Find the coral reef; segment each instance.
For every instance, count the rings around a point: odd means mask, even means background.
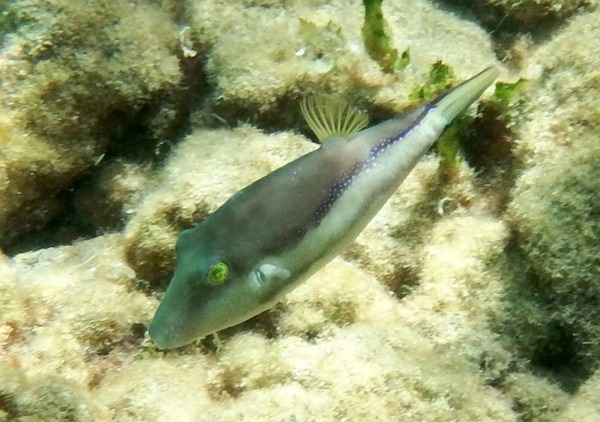
[[[5,13],[15,26],[5,37],[0,62],[2,81],[0,88],[2,121],[0,125],[1,164],[0,185],[0,244],[5,246],[21,233],[43,226],[61,210],[59,193],[70,186],[74,180],[95,165],[111,142],[130,142],[130,139],[122,139],[143,109],[154,105],[156,119],[160,121],[167,110],[161,110],[159,97],[175,91],[181,76],[177,56],[177,29],[168,15],[150,3],[133,4],[124,0],[89,2],[82,9],[80,1],[56,0],[43,2],[23,0],[11,3]]]
[[[78,2],[74,0],[0,2],[0,123],[0,248],[0,333],[0,420],[110,421],[190,420],[194,421],[269,420],[593,421],[600,419],[600,364],[598,222],[600,99],[600,15],[593,2],[488,1],[466,13],[452,13],[429,1],[382,2],[382,12],[390,26],[390,45],[412,54],[409,66],[386,74],[368,54],[361,37],[364,7],[361,1],[280,0],[155,0]],[[428,154],[359,237],[345,252],[267,312],[220,333],[220,348],[209,338],[173,351],[159,351],[144,334],[175,264],[174,245],[178,232],[204,219],[240,188],[319,146],[303,135],[297,100],[307,94],[339,95],[367,109],[374,123],[414,104],[411,94],[428,83],[428,71],[439,61],[450,66],[457,82],[493,63],[509,49],[508,62],[519,74],[502,70],[505,85],[524,80],[513,100],[485,95],[477,112],[473,107],[457,137],[468,137],[467,160],[453,160],[452,178],[447,177],[438,154]],[[43,233],[34,231],[58,216],[63,224],[82,223],[94,237],[70,244],[54,236],[55,247],[39,249]],[[548,35],[510,47],[469,20],[471,12],[492,28],[507,22],[517,32],[525,30]],[[32,231],[31,250],[13,255],[8,246],[23,232]],[[482,14],[489,10],[504,10],[488,21]],[[562,25],[546,25],[539,19],[549,16]]]
[[[151,170],[134,162],[127,161],[122,159],[113,159],[101,164],[100,168],[85,181],[75,194],[74,203],[77,210],[76,214],[87,225],[105,230],[121,230],[129,217],[134,211],[146,192],[146,190],[151,183]]]
[[[543,76],[530,91],[528,119],[518,132],[520,142],[516,155],[526,168],[516,182],[509,208],[508,218],[515,231],[515,246],[522,255],[529,269],[529,275],[512,280],[507,325],[508,336],[514,340],[533,364],[554,373],[572,389],[600,365],[600,331],[598,326],[600,297],[600,256],[597,251],[600,232],[598,193],[600,189],[600,145],[597,140],[600,127],[600,75],[596,60],[576,49],[575,45],[585,45],[593,49],[600,48],[597,35],[600,28],[597,12],[573,20],[567,28],[540,50],[532,61],[532,72],[540,72]]]
[[[502,27],[511,31],[523,31],[537,29],[536,25],[542,27],[552,24],[563,22],[572,15],[583,9],[594,9],[598,4],[596,0],[586,0],[582,1],[572,0],[555,1],[551,0],[526,0],[522,1],[506,0],[488,0],[475,3],[463,0],[442,0],[448,3],[453,3],[462,6],[474,14],[485,24],[491,28],[497,28]]]
[[[593,421],[600,413],[600,372],[596,372],[578,391],[562,413],[558,415],[557,420],[562,420],[570,422],[581,421]]]
[[[213,100],[196,113],[195,123],[214,126],[216,114],[230,123],[240,120],[251,120],[275,129],[284,130],[295,125],[298,119],[297,100],[300,95],[319,94],[348,95],[351,99],[386,109],[388,118],[393,112],[406,108],[407,91],[417,84],[422,84],[430,65],[442,58],[462,77],[469,75],[473,68],[483,68],[490,63],[491,44],[480,28],[451,14],[444,13],[427,2],[413,0],[402,3],[384,2],[382,6],[383,13],[392,30],[391,43],[402,51],[410,49],[410,65],[395,76],[386,75],[368,54],[364,46],[361,31],[364,20],[364,8],[361,1],[329,2],[325,4],[281,3],[268,8],[251,5],[240,7],[239,2],[231,1],[219,2],[214,1],[194,2],[189,6],[190,24],[199,43],[213,46],[207,54],[207,78],[214,89]],[[460,45],[470,45],[470,54],[466,56]],[[221,18],[216,22],[210,17],[216,14]],[[447,31],[453,34],[452,40],[445,36]],[[431,32],[430,28],[446,28]]]
[[[449,295],[443,279],[414,296],[416,302],[404,310],[375,278],[351,264],[338,259],[289,296],[283,308],[273,312],[272,319],[280,328],[273,338],[266,338],[261,329],[234,334],[239,328],[227,331],[223,350],[216,355],[194,345],[166,354],[143,354],[135,327],[147,319],[156,302],[147,300],[142,292],[130,291],[132,271],[122,262],[119,235],[109,235],[68,247],[20,255],[12,263],[27,300],[27,317],[11,340],[3,343],[3,374],[0,395],[9,398],[11,416],[48,415],[42,408],[63,399],[53,415],[61,420],[88,420],[72,404],[79,403],[82,412],[110,413],[114,419],[155,420],[176,415],[197,420],[230,420],[242,414],[253,420],[293,417],[358,420],[375,411],[380,420],[392,420],[398,416],[408,418],[512,420],[509,401],[483,383],[476,366],[459,348],[449,347],[438,360],[439,349],[457,343],[455,338],[468,338],[477,318],[456,315],[449,324],[462,329],[450,333],[448,325],[432,335],[432,316],[440,311],[424,308],[420,315],[413,312],[434,289],[450,304],[457,296]],[[495,243],[501,245],[504,237],[502,228],[497,226]],[[436,242],[445,243],[449,233],[442,229]],[[489,248],[477,241],[472,245],[483,254]],[[431,267],[438,267],[437,254],[432,253]],[[484,283],[474,283],[474,289],[485,288]],[[462,232],[449,222],[448,229]],[[60,379],[52,378],[60,367]],[[37,396],[36,406],[27,403]],[[474,251],[467,248],[463,253],[469,255]],[[479,266],[477,258],[470,265]],[[452,288],[463,289],[458,283]]]

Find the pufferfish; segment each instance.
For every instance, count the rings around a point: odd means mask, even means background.
[[[366,120],[360,114],[341,106],[326,107],[322,102],[304,102],[302,109],[308,123],[320,138],[325,138],[319,148],[285,165],[239,191],[197,226],[182,232],[176,242],[177,265],[172,279],[149,327],[149,335],[160,349],[176,348],[240,323],[270,308],[293,289],[330,261],[357,237],[451,122],[480,96],[494,81],[500,72],[494,67],[489,67],[430,102],[416,107],[398,116],[363,130]]]

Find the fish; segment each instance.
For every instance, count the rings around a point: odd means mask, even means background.
[[[351,110],[338,106],[323,109],[318,103],[303,103],[303,112],[309,124],[324,140],[319,148],[302,156],[279,168],[236,193],[214,212],[193,228],[182,231],[175,245],[177,261],[173,276],[148,328],[149,336],[159,349],[174,349],[245,321],[267,310],[336,256],[356,238],[453,120],[479,98],[500,74],[496,67],[489,67],[428,103],[417,106],[398,116],[363,130],[365,119]],[[344,116],[341,123],[336,116]]]

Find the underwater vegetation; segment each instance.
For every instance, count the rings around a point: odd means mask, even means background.
[[[462,127],[461,136],[461,148],[468,163],[484,176],[488,176],[496,181],[491,183],[501,184],[511,188],[515,181],[515,152],[517,137],[516,129],[522,121],[522,111],[525,105],[527,98],[528,81],[522,78],[513,83],[498,82],[493,94],[489,100],[480,104],[477,115],[472,118]],[[507,195],[502,202],[506,203]]]
[[[64,193],[78,180],[97,165],[111,148],[119,149],[116,144],[132,145],[139,122],[144,119],[148,127],[146,141],[152,138],[151,132],[166,134],[177,116],[176,107],[166,98],[178,91],[182,75],[176,55],[177,28],[167,13],[151,3],[140,6],[122,0],[114,2],[94,2],[83,12],[78,1],[19,1],[10,3],[5,13],[12,17],[14,27],[4,40],[5,52],[0,64],[2,83],[0,90],[3,124],[9,125],[14,135],[2,139],[2,155],[5,166],[0,187],[0,245],[6,247],[21,234],[44,227],[65,211]]]
[[[473,2],[465,0],[445,0],[449,3],[457,5],[472,14],[496,35],[508,33],[525,32],[542,33],[550,28],[554,28],[573,15],[586,9],[594,10],[598,3],[593,0],[585,0],[581,1],[567,0],[556,1],[550,0],[523,0],[519,1],[507,0],[488,0],[480,2]]]
[[[472,115],[466,114],[457,119],[448,129],[437,144],[436,149],[441,158],[440,167],[449,177],[461,162],[461,155],[465,157],[469,164],[479,171],[486,171],[501,168],[504,173],[504,178],[508,180],[510,167],[514,161],[515,133],[514,128],[518,123],[518,110],[522,109],[528,82],[522,78],[513,83],[497,82],[493,93],[488,100],[479,104],[476,114]]]
[[[449,87],[451,83],[455,81],[456,79],[454,72],[451,67],[439,60],[432,64],[428,72],[426,81],[422,84],[414,87],[410,95],[410,98],[416,100],[424,100],[429,99],[434,95]]]
[[[365,8],[365,17],[362,32],[363,40],[368,53],[371,58],[378,62],[384,72],[391,73],[396,70],[401,70],[410,64],[410,54],[407,48],[400,55],[394,46],[390,34],[391,28],[385,19],[381,8],[382,0],[363,0],[363,4]]]
[[[125,421],[189,420],[207,422],[295,420],[350,421],[368,420],[594,422],[600,419],[600,368],[598,225],[600,103],[600,14],[597,1],[385,1],[182,0],[21,0],[0,2],[0,266],[0,420]],[[209,338],[174,350],[158,351],[148,340],[146,331],[176,267],[175,245],[178,233],[202,223],[238,190],[319,147],[300,130],[299,99],[311,95],[345,99],[368,111],[373,124],[401,113],[493,64],[501,70],[498,84],[445,134],[439,153],[428,153],[348,249],[266,312],[221,332],[220,348]],[[373,37],[369,48],[362,29],[367,26]]]
[[[528,81],[526,85],[524,115],[519,116],[519,123],[514,129],[520,139],[514,151],[515,158],[529,164],[519,175],[511,192],[512,201],[508,204],[507,220],[514,234],[510,250],[515,262],[522,270],[520,275],[507,279],[507,312],[501,326],[507,341],[513,343],[534,368],[560,383],[567,392],[577,391],[598,373],[600,352],[599,321],[600,264],[597,245],[600,234],[598,192],[600,147],[598,143],[600,76],[596,62],[574,46],[585,44],[592,48],[600,47],[598,38],[591,35],[600,28],[594,14],[583,14],[576,19],[548,45],[537,52],[544,65],[543,78]]]
[[[436,149],[441,158],[440,165],[447,180],[456,169],[461,162],[458,155],[459,149],[459,136],[460,130],[467,122],[463,116],[459,116],[446,130],[442,135],[436,145]],[[455,76],[451,67],[441,61],[437,61],[431,65],[427,76],[427,80],[423,84],[414,87],[410,95],[410,98],[417,101],[423,101],[428,99],[447,88],[455,81]]]

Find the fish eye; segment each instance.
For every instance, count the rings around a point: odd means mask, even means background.
[[[219,285],[223,283],[227,280],[229,273],[229,269],[227,265],[223,262],[217,262],[210,267],[207,273],[206,280],[211,284],[215,285]]]

